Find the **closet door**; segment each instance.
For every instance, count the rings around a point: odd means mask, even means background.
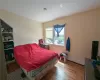
[[[2,39],[1,32],[1,23],[0,26],[0,80],[7,80],[7,72],[5,59],[4,51]]]

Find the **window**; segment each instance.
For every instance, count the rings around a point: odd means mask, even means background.
[[[45,42],[48,44],[63,45],[64,45],[64,29],[66,28],[63,27],[59,34],[59,35],[58,37],[56,30],[52,27],[48,27],[50,28],[46,28],[45,31]]]
[[[53,28],[46,28],[45,33],[46,33],[45,36],[46,36],[45,41],[47,44],[52,44],[53,42]]]
[[[59,36],[57,36],[57,33],[54,29],[54,44],[59,45],[64,45],[64,27],[59,34]]]

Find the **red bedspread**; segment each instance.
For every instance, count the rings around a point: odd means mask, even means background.
[[[16,60],[20,66],[28,71],[30,71],[38,68],[46,63],[50,60],[54,58],[55,57],[57,57],[57,53],[56,53],[52,51],[41,48],[36,44],[28,44],[24,45],[16,46],[14,49],[14,55]]]

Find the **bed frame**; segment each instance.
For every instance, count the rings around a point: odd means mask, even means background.
[[[33,70],[29,72],[26,71],[26,70],[22,68],[23,71],[27,77],[28,78],[30,79],[28,80],[40,80],[40,79],[44,77],[42,76],[45,76],[49,70],[53,68],[57,62],[58,61],[57,58],[54,58],[57,60],[54,61],[50,64],[44,67],[46,68],[44,69],[37,74],[38,75],[34,76],[32,74],[34,70]]]

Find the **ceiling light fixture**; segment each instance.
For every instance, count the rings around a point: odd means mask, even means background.
[[[48,10],[46,9],[48,8],[43,8],[44,11]]]
[[[63,6],[63,4],[60,4],[61,9]]]

